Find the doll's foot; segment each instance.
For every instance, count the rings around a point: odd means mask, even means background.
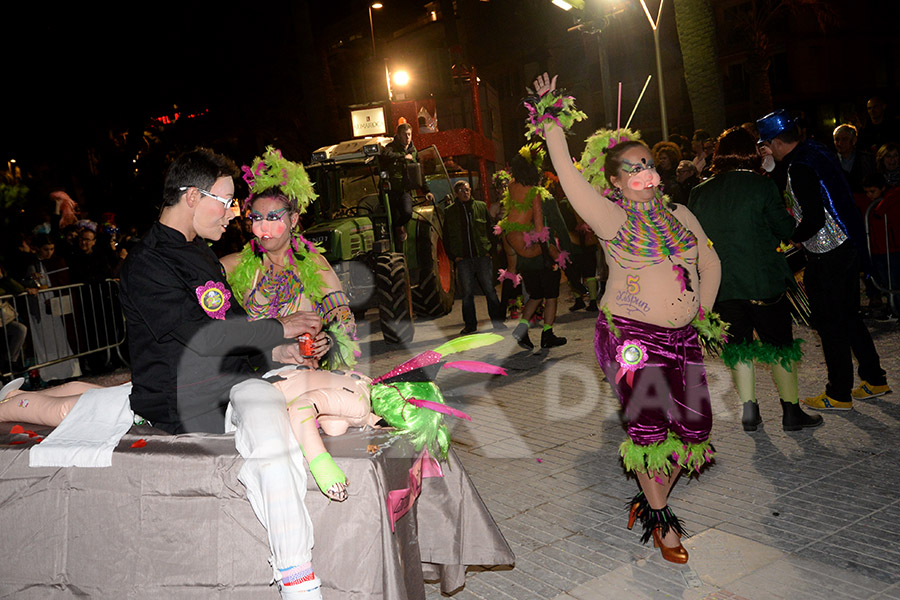
[[[348,494],[347,487],[349,486],[349,482],[342,483],[336,483],[334,484],[324,492],[329,499],[338,502],[342,502],[348,499]]]

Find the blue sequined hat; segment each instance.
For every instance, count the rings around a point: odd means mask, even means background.
[[[770,141],[786,130],[793,129],[796,125],[796,121],[791,117],[787,111],[783,109],[779,109],[757,120],[757,125],[759,133],[759,141],[762,142]]]

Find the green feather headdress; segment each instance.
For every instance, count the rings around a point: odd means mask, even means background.
[[[313,200],[317,199],[317,195],[313,189],[313,185],[302,164],[293,162],[284,158],[280,150],[268,146],[265,153],[260,157],[256,157],[251,166],[242,166],[243,178],[248,185],[251,193],[245,205],[251,202],[252,198],[272,188],[277,187],[290,199],[293,209],[302,214]]]
[[[605,159],[609,149],[620,143],[641,140],[640,132],[634,132],[626,128],[616,130],[602,129],[598,130],[586,140],[586,146],[580,161],[584,177],[596,188],[601,189],[601,194],[605,196],[609,195],[612,187],[604,170]]]

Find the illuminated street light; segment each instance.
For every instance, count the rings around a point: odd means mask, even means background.
[[[369,5],[368,11],[370,24],[370,31],[371,35],[372,45],[373,59],[376,55],[375,41],[373,20],[372,11],[373,9],[377,10],[382,8],[384,6],[380,2],[376,2]]]
[[[410,79],[409,72],[402,70],[396,71],[393,75],[393,81],[395,85],[401,86],[405,86],[409,83]]]
[[[553,4],[565,11],[570,11],[573,7],[570,3],[563,0],[552,0]]]

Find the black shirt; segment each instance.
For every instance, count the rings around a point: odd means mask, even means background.
[[[223,319],[212,318],[200,305],[196,291],[211,282],[223,284],[230,293],[223,268],[204,240],[199,237],[190,242],[178,231],[157,222],[128,255],[121,272],[121,298],[126,321],[133,376],[133,387],[130,399],[132,409],[155,426],[171,433],[198,431],[221,433],[224,429],[224,411],[232,385],[257,376],[248,359],[259,352],[267,352],[284,341],[282,324],[273,318],[249,322],[244,311],[233,297]]]

